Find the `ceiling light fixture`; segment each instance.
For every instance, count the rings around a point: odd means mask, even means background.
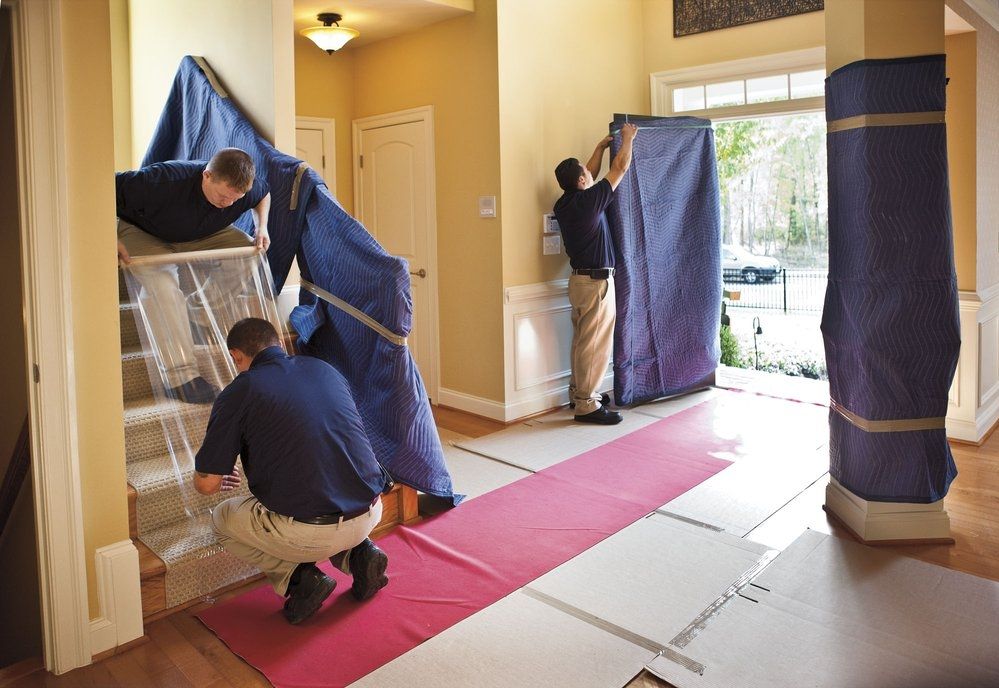
[[[330,54],[342,48],[348,41],[359,36],[359,32],[354,29],[339,26],[338,22],[343,18],[339,13],[321,13],[316,16],[319,21],[323,22],[323,26],[317,26],[302,30],[301,34],[313,41],[317,46]]]

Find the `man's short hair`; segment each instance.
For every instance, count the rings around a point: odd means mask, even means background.
[[[224,182],[236,190],[245,193],[249,191],[253,184],[255,176],[255,166],[251,157],[245,152],[238,148],[224,148],[217,152],[211,159],[206,168],[215,178]]]
[[[555,175],[559,185],[565,191],[577,189],[579,177],[583,175],[583,167],[579,160],[575,158],[567,158],[560,163],[555,169]]]
[[[272,324],[266,320],[251,317],[240,320],[231,328],[227,336],[227,348],[231,350],[236,349],[253,358],[261,351],[272,346],[280,346],[281,342],[278,333]]]

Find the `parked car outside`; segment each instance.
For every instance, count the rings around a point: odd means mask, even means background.
[[[759,281],[770,282],[774,280],[781,270],[780,263],[775,258],[764,256],[758,256],[739,246],[733,245],[722,245],[722,271],[724,280],[731,280],[740,279],[748,284],[753,284]]]

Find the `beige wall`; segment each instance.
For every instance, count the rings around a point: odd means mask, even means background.
[[[861,59],[876,59],[944,53],[944,0],[837,0],[826,5],[826,34],[829,38],[826,47],[826,68],[829,73],[842,66]]]
[[[2,412],[0,416],[0,481],[6,471],[28,411],[25,339],[23,312],[20,230],[18,212],[18,188],[13,182],[0,185],[0,252],[0,292],[5,296],[0,301],[0,326],[4,334],[0,348],[5,365],[0,368],[0,388],[3,392]],[[0,537],[0,580],[19,583],[0,586],[0,619],[6,620],[0,627],[0,667],[42,654],[36,544],[35,540],[32,483],[29,471],[17,497],[13,509]],[[16,145],[14,121],[10,9],[0,8],[0,179],[17,180]]]
[[[946,37],[945,46],[947,57],[947,109],[946,113],[948,158],[957,280],[960,290],[975,291],[977,282],[976,257],[977,232],[976,189],[977,184],[976,163],[976,33],[970,32]]]
[[[354,119],[428,105],[434,106],[438,263],[439,277],[441,386],[490,400],[503,400],[502,259],[502,230],[505,218],[480,219],[476,203],[479,195],[495,195],[501,208],[499,118],[497,73],[496,0],[476,0],[476,13],[428,26],[420,31],[355,49]]]
[[[131,82],[129,40],[129,15],[128,8],[129,0],[109,0],[112,68],[112,96],[114,123],[114,154],[116,171],[130,170],[133,166],[132,143]]]
[[[202,56],[206,59],[237,105],[253,124],[261,135],[283,151],[294,152],[294,64],[292,0],[170,0],[129,0],[129,13],[132,120],[132,164],[137,167],[145,153],[181,60],[186,55]]]
[[[295,115],[301,116],[329,118],[335,121],[335,166],[336,189],[332,190],[343,207],[349,212],[353,213],[352,140],[351,123],[354,116],[354,50],[342,50],[329,56],[309,40],[299,35],[295,37]]]
[[[588,159],[596,143],[608,133],[608,125],[614,113],[649,114],[648,77],[643,73],[642,0],[620,0],[611,7],[602,0],[547,0],[543,2],[504,1],[499,4],[498,17],[500,122],[503,253],[503,285],[510,286],[548,281],[568,275],[568,258],[564,255],[542,256],[542,214],[549,212],[560,193],[552,172],[557,163],[568,156]],[[604,173],[609,166],[609,151],[604,158]]]
[[[825,41],[825,26],[822,11],[677,38],[673,37],[673,0],[643,0],[645,72],[649,73],[809,48],[823,45]],[[832,2],[850,3],[855,0],[828,0]]]
[[[69,232],[70,281],[72,285],[73,357],[75,362],[78,442],[88,585],[91,617],[99,612],[94,573],[94,550],[128,538],[121,375],[115,226],[112,86],[109,0],[61,0],[65,120],[73,124],[66,131]]]

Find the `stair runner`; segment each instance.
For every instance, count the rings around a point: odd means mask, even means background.
[[[257,569],[233,557],[218,546],[209,521],[208,509],[225,499],[249,494],[245,481],[238,490],[208,497],[194,492],[191,480],[193,467],[183,470],[176,468],[167,443],[180,441],[180,437],[171,437],[173,421],[161,422],[178,412],[190,441],[199,442],[203,436],[211,407],[207,404],[198,405],[169,400],[159,401],[154,397],[147,367],[148,352],[143,351],[137,327],[138,309],[130,301],[122,277],[119,288],[126,464],[127,480],[136,492],[136,529],[138,538],[165,563],[165,606],[143,597],[144,616],[175,607],[258,574]],[[207,348],[198,351],[199,362],[204,362],[208,355]]]

